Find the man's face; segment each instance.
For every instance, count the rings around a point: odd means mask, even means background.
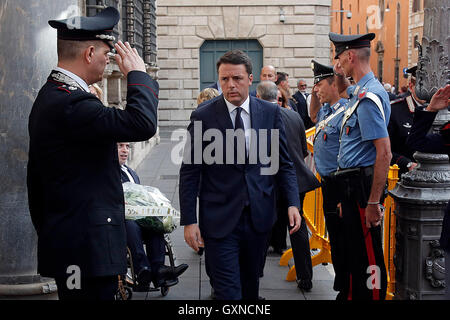
[[[289,82],[288,81],[288,76],[286,76],[286,80],[281,81],[279,85],[285,90],[288,91],[290,90]]]
[[[265,81],[267,80],[275,82],[276,80],[276,73],[274,68],[270,66],[266,66],[261,69],[260,79],[261,81]]]
[[[108,53],[110,52],[110,48],[107,44],[102,41],[97,41],[92,54],[91,59],[91,70],[90,74],[92,78],[91,83],[95,83],[101,80],[103,76],[104,70],[106,66],[110,62]]]
[[[118,152],[118,156],[120,165],[124,165],[126,163],[129,153],[130,144],[128,143],[117,143]]]
[[[225,99],[231,103],[236,106],[240,106],[248,98],[249,92],[249,88],[252,83],[253,77],[252,73],[250,76],[247,72],[244,64],[235,65],[233,64],[220,64],[218,71],[218,76],[219,80],[222,90]]]
[[[329,84],[327,79],[324,79],[316,83],[314,87],[314,91],[319,99],[319,100],[321,104],[326,103],[331,103],[332,98],[333,86]]]
[[[277,93],[277,103],[281,108],[283,105],[283,99],[282,94],[280,90],[278,90]]]
[[[307,86],[306,82],[302,81],[299,81],[298,86],[298,90],[301,92],[306,92]]]
[[[416,92],[415,93],[416,79],[411,77],[410,78],[408,83],[409,89],[410,91],[412,96],[413,96],[415,100],[421,104],[425,104],[427,102],[424,100],[422,100],[418,98]]]
[[[338,67],[342,68],[346,77],[351,75],[351,66],[349,58],[350,58],[350,50],[346,50],[340,54],[337,59],[338,61]]]

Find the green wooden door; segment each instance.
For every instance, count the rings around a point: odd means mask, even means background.
[[[254,90],[260,81],[260,72],[263,65],[263,49],[257,40],[206,40],[200,48],[200,91],[217,81],[218,77],[216,68],[216,64],[219,58],[226,52],[233,49],[239,49],[247,53],[251,59],[253,68],[253,83],[249,91]]]

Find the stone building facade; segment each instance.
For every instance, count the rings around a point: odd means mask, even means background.
[[[424,5],[423,0],[409,0],[409,17],[408,30],[409,34],[408,55],[408,59],[409,65],[413,65],[417,64],[418,60],[418,51],[416,41],[422,43],[423,30],[424,24]]]
[[[285,0],[231,0],[213,1],[191,0],[158,0],[157,5],[157,31],[159,79],[160,89],[159,126],[187,126],[192,109],[196,108],[196,98],[200,89],[200,67],[201,61],[200,48],[206,40],[257,40],[262,48],[263,65],[272,64],[277,70],[286,72],[290,75],[289,80],[292,92],[296,91],[297,79],[304,78],[311,89],[312,83],[311,58],[329,64],[330,46],[328,35],[330,27],[330,10],[331,0],[311,0],[307,1]]]

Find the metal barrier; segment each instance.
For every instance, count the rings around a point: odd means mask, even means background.
[[[311,257],[313,267],[320,264],[332,263],[330,245],[326,229],[322,203],[322,196],[321,187],[311,191],[306,194],[303,206],[303,217],[311,234],[309,241],[311,249],[316,249],[320,251]],[[385,214],[383,222],[383,246],[384,256],[388,277],[388,283],[386,299],[392,300],[395,289],[395,269],[393,260],[395,249],[395,214],[394,216],[395,205],[394,201],[389,195],[385,201]],[[306,130],[307,143],[310,154],[305,160],[306,164],[316,175],[320,181],[320,177],[315,169],[313,157],[313,139],[315,132],[315,127]],[[399,169],[397,165],[390,166],[388,177],[388,189],[392,190],[395,186],[398,180],[398,173]],[[293,258],[292,249],[288,249],[281,257],[279,262],[281,266],[288,266],[289,260]],[[286,281],[296,281],[296,275],[295,264],[290,269],[286,277]]]

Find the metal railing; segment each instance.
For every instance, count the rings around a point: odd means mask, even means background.
[[[306,194],[303,206],[303,216],[311,234],[309,241],[311,249],[316,249],[320,251],[311,257],[313,266],[328,263],[332,263],[331,256],[331,250],[326,228],[322,202],[323,201],[321,187],[311,191]],[[395,205],[394,201],[389,195],[384,202],[386,208],[383,223],[383,246],[384,258],[388,276],[388,282],[386,299],[391,300],[393,297],[395,289],[395,269],[393,261],[395,249],[395,214],[394,216]],[[317,178],[320,180],[320,176],[315,170],[313,158],[313,139],[315,132],[314,126],[306,131],[307,142],[310,155],[305,160],[310,169],[315,173]],[[398,180],[398,173],[399,169],[397,165],[390,166],[388,177],[388,189],[392,190],[395,186]],[[293,257],[292,248],[284,253],[280,259],[280,265],[288,267],[289,261]],[[296,281],[296,275],[295,264],[288,271],[286,278],[287,281]]]

